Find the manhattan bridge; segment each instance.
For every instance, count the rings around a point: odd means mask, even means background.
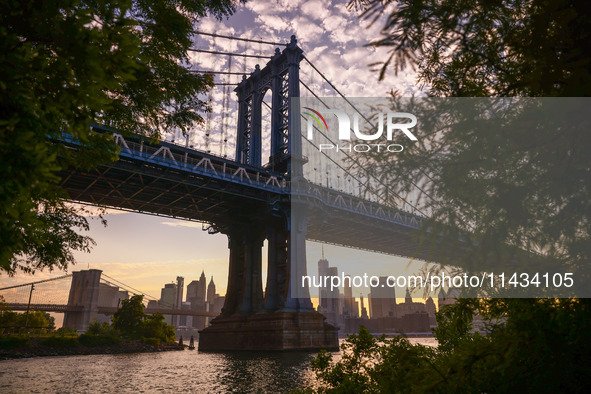
[[[207,113],[203,130],[185,136],[172,132],[157,144],[139,136],[126,136],[98,125],[92,126],[96,131],[112,133],[120,151],[118,160],[90,171],[71,169],[63,171],[61,184],[69,194],[71,201],[204,223],[209,232],[228,235],[229,273],[225,302],[221,314],[200,334],[199,345],[200,350],[275,350],[337,348],[336,330],[312,306],[308,289],[298,287],[295,280],[306,274],[306,240],[316,241],[387,254],[427,260],[429,251],[420,247],[412,233],[420,227],[424,214],[410,202],[398,195],[399,206],[394,208],[381,197],[386,186],[370,176],[361,177],[328,153],[319,158],[308,158],[302,153],[315,142],[301,138],[301,126],[305,117],[291,105],[291,99],[305,95],[319,100],[328,93],[347,99],[305,55],[294,35],[288,44],[198,32],[201,37],[236,42],[236,51],[211,47],[191,50],[199,56],[211,56],[211,70],[203,69],[203,60],[195,71],[213,73],[218,93],[210,92],[209,101],[215,93],[222,96],[220,119],[214,119],[213,113]],[[268,244],[266,285],[262,277],[262,247],[265,240]],[[92,318],[81,304],[68,312],[83,320]],[[237,125],[231,125],[232,90],[236,94]],[[74,150],[81,148],[75,140],[65,135],[59,142]],[[226,58],[223,71],[214,69],[220,58]],[[253,68],[247,63],[252,59],[267,63]],[[259,47],[258,54],[248,53],[248,44]],[[275,46],[274,52],[262,50],[263,46]],[[329,142],[334,139],[317,129]]]

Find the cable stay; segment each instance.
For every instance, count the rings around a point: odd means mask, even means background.
[[[270,59],[270,56],[257,55],[247,54],[240,54],[231,52],[221,51],[215,51],[207,50],[196,48],[189,48],[188,50],[193,52],[200,53],[206,53],[220,55],[239,56],[253,58]]]
[[[223,38],[233,40],[239,41],[256,43],[263,44],[278,46],[287,46],[287,43],[281,43],[277,42],[265,41],[260,39],[258,40],[240,37],[223,35],[219,34],[199,31],[194,30],[193,33],[199,35],[203,35],[207,36]]]
[[[37,284],[50,282],[70,277],[72,276],[72,274],[68,274],[59,277],[33,282],[17,285],[1,288],[0,287],[0,291],[5,290],[28,286]]]

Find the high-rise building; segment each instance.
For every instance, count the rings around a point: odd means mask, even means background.
[[[360,295],[361,313],[361,318],[364,319],[368,319],[367,309],[365,308],[364,303],[363,295],[361,293]]]
[[[197,311],[208,311],[208,306],[206,301],[207,289],[207,284],[204,271],[202,271],[199,280],[193,280],[187,287],[186,301],[191,304],[191,309]],[[198,329],[203,329],[206,324],[206,318],[203,316],[195,316],[192,320],[192,327]],[[215,292],[215,284],[214,286],[214,294]]]
[[[195,280],[193,280],[187,285],[186,300],[188,302],[192,302],[199,299],[198,294],[198,289],[200,285],[199,281]]]
[[[341,297],[339,288],[331,289],[324,286],[319,286],[319,306],[318,311],[326,317],[327,322],[336,326],[340,326],[342,322],[342,312]],[[323,283],[331,283],[331,280],[324,282],[324,277],[338,276],[338,267],[330,267],[328,260],[324,258],[324,249],[323,251],[322,257],[318,262],[318,268],[319,280]]]
[[[161,290],[161,295],[159,303],[160,307],[164,308],[173,309],[175,302],[177,292],[176,287],[178,286],[174,283],[167,283]],[[171,315],[165,315],[165,322],[171,325],[173,321]]]
[[[176,292],[175,296],[174,309],[181,309],[182,307],[184,288],[184,277],[177,276],[177,281]],[[181,325],[181,316],[179,315],[175,315],[172,320],[177,327]]]
[[[114,286],[104,283],[99,283],[98,302],[98,307],[112,307],[119,308],[122,300],[126,300],[129,299],[129,295],[127,291],[120,290],[118,286]],[[104,322],[111,323],[112,319],[112,315],[107,315],[98,313],[96,317],[97,322],[102,323]]]
[[[215,285],[213,279],[213,275],[207,288],[207,296],[206,300],[208,303],[213,305],[213,304],[215,300],[215,292],[216,290]]]
[[[199,280],[198,295],[199,299],[203,301],[204,303],[206,300],[206,295],[207,285],[206,278],[203,270],[202,272]]]
[[[322,257],[318,262],[318,272],[319,280],[323,282],[323,278],[329,275],[329,262],[324,257],[324,251]],[[319,286],[319,312],[323,312],[327,309],[328,305],[328,289],[323,286]]]
[[[396,302],[395,287],[389,287],[387,281],[388,277],[384,276],[380,276],[378,285],[371,288],[368,301],[370,317],[375,318],[392,316],[396,316]]]
[[[343,313],[344,317],[355,318],[359,317],[359,308],[358,303],[355,299],[352,294],[352,287],[351,278],[348,274],[345,277],[344,289],[343,308]]]

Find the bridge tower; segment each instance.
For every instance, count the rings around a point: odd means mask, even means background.
[[[96,320],[98,311],[100,281],[102,270],[91,269],[88,270],[73,272],[68,302],[67,306],[75,306],[82,307],[80,311],[69,311],[65,313],[64,318],[63,326],[72,328],[78,331],[87,331],[90,322]]]
[[[258,212],[238,212],[230,217],[215,223],[214,229],[227,235],[230,253],[228,287],[221,315],[213,320],[210,326],[200,332],[199,350],[312,350],[323,349],[338,350],[337,330],[325,321],[325,317],[313,309],[308,289],[296,287],[296,279],[306,274],[306,257],[305,252],[306,222],[305,207],[294,206],[288,194],[267,202],[265,209]],[[236,160],[242,164],[260,168],[262,161],[262,107],[265,94],[270,89],[272,94],[271,117],[271,145],[269,163],[270,169],[283,174],[289,182],[301,180],[303,162],[300,133],[300,110],[290,99],[300,95],[299,66],[304,52],[298,47],[296,37],[292,36],[291,41],[282,52],[278,48],[266,66],[261,69],[258,65],[249,77],[245,76],[235,89],[238,99],[238,114]],[[266,288],[263,293],[261,270],[262,266],[262,248],[264,239],[268,239],[268,264]]]

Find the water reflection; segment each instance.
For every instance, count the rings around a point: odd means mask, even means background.
[[[268,353],[232,352],[219,355],[223,358],[224,366],[220,375],[220,387],[232,392],[278,392],[280,388],[286,390],[312,384],[314,374],[309,370],[310,360],[316,355],[312,353],[303,353],[299,352],[285,353]]]
[[[36,393],[57,392],[128,393],[132,392],[149,393],[160,391],[170,392],[217,393],[279,393],[288,391],[293,388],[314,385],[314,374],[310,369],[310,361],[316,353],[291,352],[287,353],[246,352],[202,353],[186,350],[159,353],[50,357],[0,361],[0,393]],[[411,343],[420,343],[436,347],[437,343],[432,337],[422,339],[410,339]]]
[[[313,384],[313,374],[309,368],[309,362],[315,353],[262,353],[242,352],[220,353],[201,353],[194,351],[134,354],[51,357],[0,361],[0,392],[5,393],[84,392],[108,393],[117,392],[141,392],[170,391],[210,393],[236,393],[284,392],[293,388]]]

